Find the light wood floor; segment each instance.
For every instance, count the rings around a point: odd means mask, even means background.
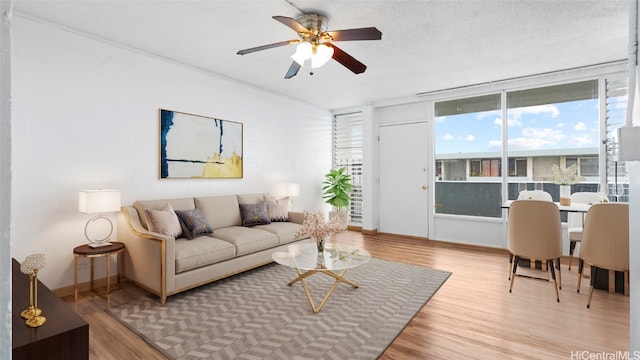
[[[563,264],[560,303],[556,302],[553,286],[548,282],[517,277],[512,294],[508,293],[508,256],[502,252],[449,245],[445,243],[387,235],[368,236],[355,232],[347,232],[334,237],[334,241],[342,241],[360,245],[369,250],[374,257],[424,266],[453,272],[448,280],[383,354],[380,359],[454,359],[458,358],[491,359],[566,359],[577,358],[577,352],[594,353],[609,353],[629,350],[629,297],[600,290],[594,292],[591,309],[585,308],[589,281],[583,278],[581,293],[576,292],[577,272],[575,266],[568,272],[567,263]],[[110,305],[102,298],[87,293],[74,305],[72,297],[64,297],[90,325],[90,343],[91,359],[165,359],[165,357],[103,311],[109,305],[114,306],[147,294],[132,285],[126,284],[124,289],[112,293]]]

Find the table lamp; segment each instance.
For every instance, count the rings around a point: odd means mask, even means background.
[[[109,241],[113,231],[113,224],[109,218],[103,213],[119,212],[121,204],[121,195],[119,190],[83,190],[79,192],[79,212],[90,214],[97,214],[87,221],[85,228],[85,236],[89,243],[89,246],[93,248],[111,245]],[[106,236],[97,238],[92,238],[88,233],[89,224],[100,219],[106,220],[111,228]]]
[[[279,198],[289,197],[293,208],[294,203],[292,198],[300,195],[300,185],[296,183],[282,183],[277,185],[276,186],[274,192],[275,197],[281,199]]]
[[[30,327],[38,327],[43,325],[46,321],[46,317],[42,316],[42,310],[38,308],[37,299],[37,292],[38,282],[37,277],[38,271],[44,267],[46,263],[46,258],[45,254],[33,254],[26,257],[26,258],[21,265],[21,272],[29,276],[29,307],[20,314],[26,321],[26,325]]]

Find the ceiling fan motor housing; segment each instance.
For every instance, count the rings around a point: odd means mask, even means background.
[[[305,14],[297,18],[297,21],[315,35],[317,35],[323,32],[327,31],[328,25],[328,21],[326,17],[316,14]]]

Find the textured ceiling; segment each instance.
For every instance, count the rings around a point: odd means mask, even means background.
[[[526,1],[496,0],[347,1],[221,0],[198,1],[118,0],[48,1],[14,0],[14,15],[54,24],[138,49],[165,58],[325,108],[336,109],[384,100],[409,97],[416,94],[626,59],[628,52],[628,22],[629,0],[530,0]],[[271,18],[274,14],[296,18],[301,14],[300,10],[307,12],[319,11],[329,17],[329,30],[375,26],[383,33],[381,41],[339,42],[338,46],[368,66],[367,71],[357,76],[333,60],[310,76],[308,67],[302,68],[296,77],[285,81],[284,75],[290,64],[295,45],[280,47],[242,56],[235,54],[240,49],[297,38],[292,30]]]

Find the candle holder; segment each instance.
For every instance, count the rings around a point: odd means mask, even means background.
[[[42,325],[46,322],[46,318],[42,314],[42,310],[38,308],[37,301],[37,289],[38,285],[37,274],[40,269],[44,267],[46,263],[46,259],[44,254],[33,254],[28,256],[21,265],[21,272],[29,276],[29,307],[25,310],[21,312],[20,316],[26,319],[26,325],[30,327],[38,327]]]

